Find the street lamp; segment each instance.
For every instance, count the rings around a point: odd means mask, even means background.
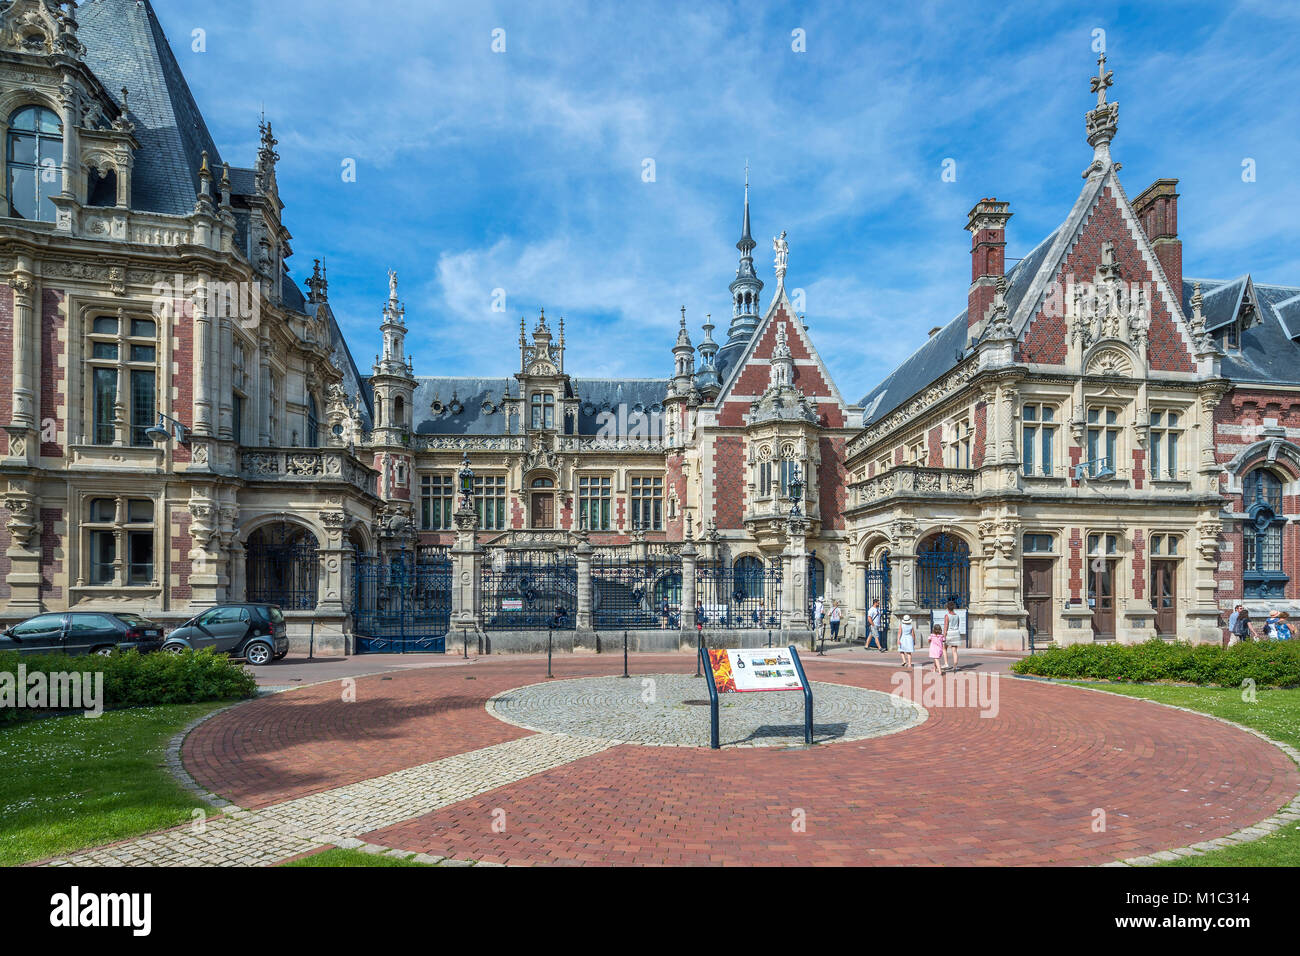
[[[466,451],[463,456],[461,469],[459,471],[458,475],[462,500],[467,502],[473,499],[473,486],[474,474],[470,466],[468,454]]]
[[[155,442],[165,442],[173,438],[181,445],[190,445],[186,427],[183,423],[160,412],[159,419],[155,425],[145,429],[145,435]]]
[[[1086,478],[1104,480],[1115,477],[1116,472],[1109,457],[1103,457],[1082,462],[1076,465],[1074,471],[1074,479],[1076,483],[1081,483]],[[1091,472],[1087,469],[1094,465],[1099,465],[1095,472]]]
[[[790,483],[790,498],[793,503],[790,514],[792,518],[800,514],[800,502],[802,501],[803,485],[798,465],[795,465],[792,477]]]

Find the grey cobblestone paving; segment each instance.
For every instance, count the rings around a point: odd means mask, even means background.
[[[532,730],[602,740],[663,746],[707,747],[709,739],[709,707],[686,701],[708,702],[706,679],[687,675],[665,674],[630,677],[601,677],[551,681],[516,688],[491,698],[487,710],[506,722]],[[836,684],[813,682],[815,743],[858,740],[894,733],[918,725],[927,718],[924,710],[911,702],[886,693]],[[797,746],[803,744],[804,698],[799,692],[755,692],[721,695],[718,735],[722,746]]]
[[[359,846],[356,836],[453,804],[606,749],[609,742],[542,733],[477,750],[253,811],[235,808],[202,817],[191,825],[80,853],[48,863],[54,866],[263,866],[328,845]]]

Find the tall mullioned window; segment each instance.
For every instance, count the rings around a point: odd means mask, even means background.
[[[1118,472],[1118,460],[1120,425],[1120,411],[1114,408],[1097,407],[1087,410],[1087,445],[1088,475],[1095,478],[1102,468],[1107,466],[1114,472]]]
[[[629,492],[633,530],[657,531],[662,530],[663,477],[634,477],[629,479]]]
[[[953,423],[950,443],[946,451],[945,467],[967,469],[971,467],[972,432],[969,421],[963,419]]]
[[[531,399],[532,419],[532,429],[550,429],[554,427],[554,411],[555,403],[554,396],[549,393],[534,393]]]
[[[506,530],[506,480],[504,476],[496,476],[474,475],[474,498],[479,530]]]
[[[89,501],[89,512],[82,526],[88,562],[88,582],[95,586],[139,586],[152,584],[154,580],[154,504],[153,500],[121,497],[98,497]]]
[[[437,474],[433,475],[422,475],[420,479],[420,530],[453,530],[452,515],[454,508],[454,480],[451,474]]]
[[[578,492],[579,516],[580,527],[593,531],[606,531],[611,529],[611,519],[612,483],[610,477],[590,476],[580,476]]]
[[[1022,410],[1022,468],[1025,475],[1052,475],[1054,466],[1054,443],[1056,432],[1056,411],[1054,406],[1037,403],[1025,404]]]
[[[91,420],[91,441],[95,444],[108,445],[117,443],[116,408],[120,403],[125,409],[128,444],[146,448],[153,444],[145,431],[157,422],[157,324],[153,319],[135,318],[120,314],[116,316],[99,316],[93,320],[88,338],[89,352],[87,362]]]
[[[6,157],[8,173],[9,216],[27,220],[55,222],[57,210],[50,198],[59,194],[63,145],[62,128],[56,113],[40,106],[26,106],[10,115]]]
[[[1182,433],[1182,421],[1179,411],[1151,411],[1150,420],[1149,447],[1151,475],[1153,479],[1176,480],[1178,476],[1179,462],[1179,445]]]

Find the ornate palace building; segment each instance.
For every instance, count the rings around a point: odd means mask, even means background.
[[[394,273],[376,316],[381,350],[363,377],[338,329],[319,262],[300,288],[287,267],[293,251],[276,182],[277,142],[265,121],[251,166],[231,165],[213,143],[149,2],[16,0],[0,5],[0,160],[5,190],[0,229],[0,621],[75,609],[130,610],[173,623],[219,601],[268,600],[285,607],[295,640],[327,654],[403,641],[490,630],[638,626],[689,635],[696,600],[710,628],[802,628],[817,593],[844,603],[848,634],[859,636],[873,596],[891,613],[925,614],[955,600],[975,645],[1021,648],[1030,635],[1061,642],[1170,636],[1216,641],[1230,604],[1300,606],[1300,290],[1253,281],[1183,278],[1175,180],[1159,179],[1131,202],[1109,153],[1119,116],[1103,61],[1085,130],[1093,152],[1082,191],[1062,224],[1008,271],[1003,267],[1010,204],[985,198],[971,209],[972,279],[967,307],[857,404],[844,401],[786,292],[786,236],[774,240],[775,287],[758,278],[747,184],[725,335],[665,308],[662,378],[582,379],[566,366],[565,320],[540,314],[520,321],[517,368],[489,378],[423,376],[407,355],[408,328]]]
[[[863,399],[866,426],[847,446],[851,485],[848,509],[859,613],[871,594],[885,597],[891,611],[928,614],[951,600],[968,610],[968,630],[975,645],[1020,649],[1031,636],[1064,644],[1096,639],[1141,640],[1156,635],[1202,641],[1220,641],[1225,612],[1242,599],[1258,613],[1270,607],[1295,607],[1300,595],[1300,562],[1294,518],[1300,505],[1300,363],[1300,289],[1256,283],[1249,275],[1232,280],[1184,278],[1175,179],[1159,179],[1130,201],[1109,151],[1118,126],[1118,105],[1105,99],[1113,78],[1102,58],[1091,86],[1098,99],[1085,121],[1092,154],[1082,191],[1063,222],[1009,270],[1003,268],[1010,203],[984,198],[970,212],[972,279],[967,307]]]

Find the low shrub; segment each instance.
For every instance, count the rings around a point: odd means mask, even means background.
[[[1300,641],[1270,641],[1244,642],[1225,648],[1218,645],[1198,645],[1154,639],[1137,645],[1086,643],[1051,649],[1022,659],[1012,666],[1013,673],[1062,679],[1092,679],[1125,682],[1169,682],[1238,687],[1247,679],[1253,679],[1258,687],[1300,687]]]
[[[29,681],[33,674],[103,674],[103,709],[112,709],[252,698],[257,694],[256,680],[241,664],[231,662],[227,656],[207,650],[199,651],[187,650],[177,654],[159,652],[143,655],[133,650],[108,656],[22,655],[12,652],[0,653],[0,675],[10,675],[16,684],[21,664]],[[0,707],[0,725],[40,716],[44,711],[27,707],[17,707],[6,701]]]

